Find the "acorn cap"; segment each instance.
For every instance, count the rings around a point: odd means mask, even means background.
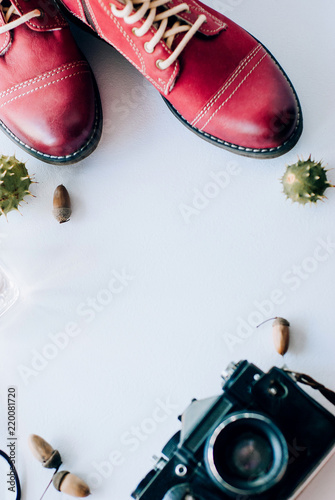
[[[59,452],[57,451],[59,450],[54,450],[52,454],[49,459],[43,462],[42,463],[43,467],[53,469],[58,469],[62,463],[62,460]]]
[[[54,208],[53,210],[53,214],[56,219],[59,223],[64,223],[70,220],[70,215],[71,217],[72,212],[71,208],[65,207],[61,207],[59,208]]]
[[[60,486],[66,475],[70,474],[70,472],[68,471],[61,471],[54,474],[53,479],[52,481],[55,488],[59,491],[61,491]]]
[[[281,325],[286,326],[290,326],[290,324],[286,319],[279,317],[277,317],[273,323],[272,326]]]

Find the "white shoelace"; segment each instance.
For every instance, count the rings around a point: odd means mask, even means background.
[[[1,4],[3,0],[0,0],[0,10],[3,12],[6,23],[5,25],[0,27],[0,34],[7,32],[23,24],[33,18],[39,17],[41,16],[41,12],[38,8],[26,14],[22,15],[19,13],[14,5],[12,5],[9,7],[5,7]],[[20,17],[12,22],[8,22],[10,18],[14,13]]]
[[[154,24],[160,22],[160,24],[155,35],[147,42],[143,45],[147,53],[152,53],[157,45],[161,40],[165,40],[168,47],[171,48],[175,36],[179,33],[186,32],[186,34],[168,58],[164,60],[159,59],[156,62],[157,67],[162,70],[166,69],[174,63],[184,48],[201,26],[206,20],[206,16],[201,14],[193,25],[188,24],[185,20],[183,25],[178,19],[171,28],[168,28],[168,22],[170,18],[184,11],[189,12],[189,6],[185,3],[163,11],[157,14],[157,8],[166,5],[169,0],[125,0],[126,4],[123,10],[118,10],[114,4],[110,4],[112,12],[115,17],[122,18],[128,24],[134,24],[143,18],[147,15],[145,22],[140,28],[133,28],[133,32],[136,36],[140,37],[146,34]],[[134,6],[142,4],[140,8],[133,14]]]

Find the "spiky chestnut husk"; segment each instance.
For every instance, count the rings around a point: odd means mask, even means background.
[[[24,163],[20,162],[13,156],[8,156],[0,155],[0,215],[6,215],[12,210],[17,210],[20,203],[26,195],[31,195],[29,188],[31,183],[33,182],[29,175]]]
[[[326,170],[323,166],[321,161],[319,162],[312,160],[310,155],[307,161],[301,160],[299,158],[297,163],[288,166],[284,175],[281,180],[283,187],[283,191],[293,202],[297,202],[301,204],[314,203],[325,198],[324,193],[328,187],[334,187],[328,182]]]

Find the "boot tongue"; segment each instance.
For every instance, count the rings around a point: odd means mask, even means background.
[[[188,4],[189,10],[187,11],[181,12],[175,17],[189,24],[193,25],[196,21],[201,13],[202,14],[206,15],[207,21],[200,26],[199,31],[202,34],[209,37],[214,36],[227,29],[227,24],[221,18],[217,17],[211,12],[207,8],[205,4],[200,4],[195,0],[169,0],[167,4],[166,4],[168,8],[171,8],[186,2]]]

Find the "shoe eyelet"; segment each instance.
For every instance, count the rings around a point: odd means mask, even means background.
[[[161,59],[157,59],[159,60],[156,60],[156,64],[157,68],[163,71],[163,68],[160,67],[160,63],[165,62]]]
[[[155,49],[150,46],[149,43],[150,42],[145,42],[144,44],[144,48],[146,52],[150,54],[154,52]]]
[[[38,9],[40,13],[39,17],[41,20],[44,16],[45,15],[43,10],[40,8]],[[30,0],[25,0],[28,1]]]
[[[136,36],[138,37],[139,35],[137,33],[137,28],[133,27],[135,28],[132,28],[132,33]]]

